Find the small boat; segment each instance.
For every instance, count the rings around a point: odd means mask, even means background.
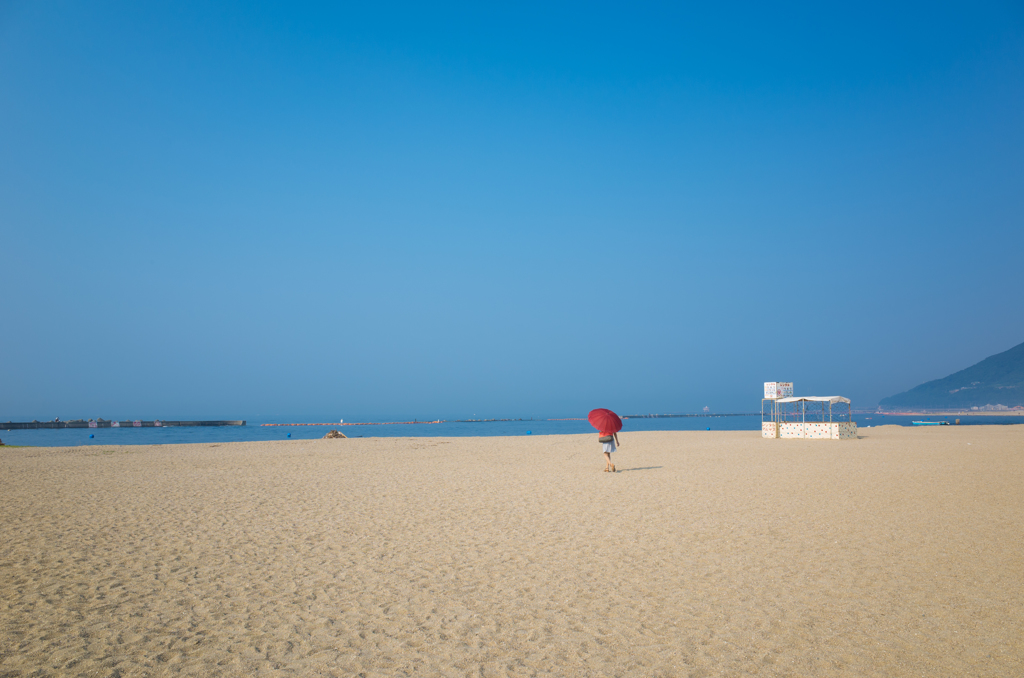
[[[912,425],[949,425],[949,422],[945,421],[912,421]]]

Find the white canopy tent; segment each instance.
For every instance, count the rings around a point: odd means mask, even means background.
[[[816,421],[821,422],[844,421],[848,422],[852,421],[852,414],[851,401],[847,398],[840,396],[792,396],[776,400],[775,421],[783,422],[788,421]]]

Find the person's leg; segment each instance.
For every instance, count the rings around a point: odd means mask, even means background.
[[[606,467],[605,471],[608,472],[613,468],[611,461],[611,454],[608,452],[603,452],[606,459]]]

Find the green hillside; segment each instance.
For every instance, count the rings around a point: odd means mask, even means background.
[[[881,400],[879,406],[884,409],[905,408],[940,409],[964,409],[1000,404],[1010,407],[1024,405],[1024,342],[1002,353],[991,356],[972,366],[944,378],[928,382],[902,393]]]

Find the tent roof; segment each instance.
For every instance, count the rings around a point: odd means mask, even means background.
[[[807,401],[837,403],[845,403],[849,404],[851,401],[845,397],[837,396],[804,396],[800,397],[789,397],[778,399],[777,402],[784,403]]]

